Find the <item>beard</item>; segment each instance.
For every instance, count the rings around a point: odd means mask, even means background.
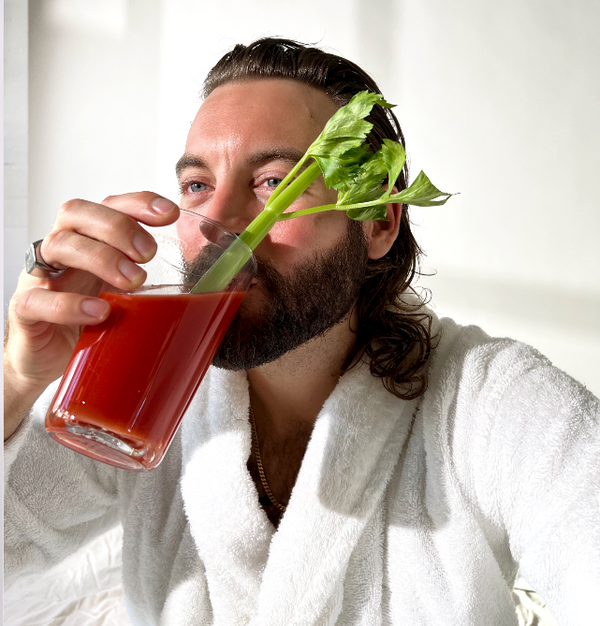
[[[294,269],[292,277],[284,277],[270,262],[258,260],[257,279],[266,301],[260,311],[253,313],[242,303],[215,356],[212,364],[219,368],[229,370],[248,370],[273,361],[314,338],[322,336],[349,314],[357,300],[365,275],[368,259],[368,249],[361,223],[350,219],[344,239],[332,249]]]

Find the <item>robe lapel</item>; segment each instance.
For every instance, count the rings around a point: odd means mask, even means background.
[[[351,602],[352,623],[376,623],[381,604],[364,600],[375,597],[382,579],[381,544],[384,493],[408,434],[416,403],[401,401],[386,391],[380,380],[371,376],[366,365],[345,373],[319,415],[286,512],[276,533],[258,503],[258,495],[246,467],[252,444],[247,415],[249,398],[246,374],[212,369],[201,385],[182,426],[182,493],[192,535],[205,568],[215,624],[248,624],[263,626],[333,624],[341,613],[346,616]],[[349,587],[356,591],[356,598],[348,597]],[[349,561],[353,571],[346,577]]]
[[[258,503],[257,493],[246,466],[251,446],[251,438],[247,415],[249,396],[245,373],[234,373],[212,368],[202,384],[183,422],[181,435],[183,448],[182,491],[186,513],[199,556],[204,562],[215,623],[221,625],[237,625],[247,623],[255,612],[262,576],[274,530]]]
[[[385,390],[380,379],[371,376],[367,366],[362,366],[345,374],[323,408],[318,418],[286,512],[271,543],[269,558],[263,575],[257,614],[252,624],[256,626],[334,624],[342,609],[345,574],[354,551],[371,556],[361,567],[365,593],[370,594],[381,585],[382,569],[381,561],[382,511],[384,493],[409,431],[416,403],[401,401]],[[376,608],[370,607],[371,615],[360,621],[372,623],[373,611],[380,611],[380,602]],[[360,586],[353,571],[353,584]]]

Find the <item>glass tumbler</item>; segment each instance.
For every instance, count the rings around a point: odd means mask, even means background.
[[[46,429],[55,440],[91,458],[128,470],[152,470],[161,462],[186,410],[213,358],[256,273],[256,261],[251,252],[236,235],[221,225],[197,213],[182,210],[176,226],[177,237],[157,235],[158,251],[156,259],[148,270],[147,284],[132,292],[102,292],[98,295],[112,305],[109,317],[101,324],[84,328],[46,417]],[[242,266],[224,289],[202,293],[190,293],[195,284],[227,251],[234,242],[237,255],[242,250]]]

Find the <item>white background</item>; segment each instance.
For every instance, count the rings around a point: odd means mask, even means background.
[[[174,163],[181,154],[187,130],[199,103],[198,93],[207,70],[236,42],[247,43],[262,35],[279,35],[314,43],[353,60],[373,74],[387,98],[393,102],[406,135],[413,179],[422,168],[442,190],[461,193],[442,208],[412,209],[419,239],[427,253],[423,269],[437,274],[420,282],[432,290],[434,309],[466,323],[477,323],[492,334],[512,336],[531,343],[599,396],[600,392],[600,206],[596,184],[600,167],[600,36],[600,3],[590,0],[453,0],[306,0],[302,2],[223,0],[216,3],[197,0],[34,0],[5,0],[5,300],[14,287],[26,244],[48,232],[59,205],[73,196],[101,201],[106,195],[149,188],[177,200]]]

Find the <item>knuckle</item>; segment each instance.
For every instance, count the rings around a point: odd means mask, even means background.
[[[109,206],[110,207],[118,196],[114,195],[109,195],[104,198],[101,203],[103,205]]]
[[[42,256],[46,262],[50,262],[56,260],[60,257],[60,250],[71,243],[73,238],[73,232],[66,230],[54,230],[45,236],[42,246]]]
[[[65,230],[53,230],[44,237],[44,250],[51,250],[55,248],[55,246],[65,239]]]
[[[67,216],[71,215],[75,212],[80,209],[84,201],[81,199],[77,198],[75,199],[71,199],[61,205],[58,212],[59,218],[62,216]]]
[[[31,289],[26,289],[20,292],[16,292],[11,299],[9,305],[9,314],[12,312],[15,317],[22,318],[28,317],[28,314],[31,307],[32,298],[35,288],[29,288]]]
[[[55,293],[51,299],[48,306],[49,311],[52,319],[61,319],[69,313],[70,309],[69,304],[66,298],[61,294]]]
[[[128,215],[117,210],[115,210],[106,216],[104,227],[108,233],[110,233],[111,239],[118,247],[122,246],[124,241],[129,241],[140,228],[136,220]]]
[[[136,222],[131,217],[124,213],[119,211],[115,210],[108,216],[109,228],[113,229],[125,230],[123,229],[129,230],[133,228]]]
[[[108,246],[100,246],[102,247],[97,247],[92,255],[92,261],[102,267],[117,267],[120,259],[122,255],[116,250]]]
[[[81,249],[80,254],[81,254],[82,268],[92,272],[97,275],[103,273],[107,267],[114,264],[114,256],[115,252],[113,248],[103,243],[91,242],[92,245],[86,246],[85,250]]]

